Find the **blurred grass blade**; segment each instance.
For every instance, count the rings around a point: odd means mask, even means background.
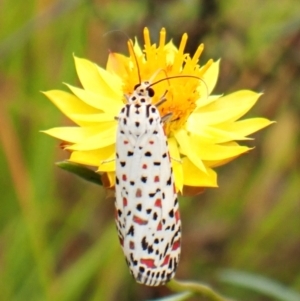
[[[225,269],[219,273],[219,279],[224,282],[243,287],[276,299],[276,300],[287,301],[300,301],[300,294],[297,292],[288,288],[281,284],[268,278],[259,275],[242,272],[233,270],[229,270]]]
[[[99,174],[92,170],[79,164],[73,163],[71,163],[67,161],[62,161],[56,163],[57,166],[71,173],[75,174],[80,177],[87,181],[91,182],[98,185],[103,185],[101,180],[101,176]]]
[[[191,297],[193,294],[190,292],[184,292],[182,293],[178,293],[180,294],[173,295],[166,297],[158,299],[153,300],[155,299],[149,300],[150,301],[180,301],[187,300],[187,298]]]

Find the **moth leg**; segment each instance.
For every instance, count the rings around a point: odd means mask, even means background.
[[[129,102],[130,96],[126,94],[124,94],[124,96],[127,102]]]
[[[154,104],[157,108],[159,106],[167,100],[168,99],[164,96],[167,94],[168,90],[165,91],[165,92],[161,97],[159,101],[155,104]]]
[[[114,157],[113,159],[109,159],[101,161],[100,164],[100,165],[112,162],[116,160]]]
[[[175,157],[170,157],[171,159],[172,160],[180,164],[182,164],[182,160],[181,159],[173,158]]]
[[[173,113],[171,112],[169,113],[168,113],[165,115],[161,117],[162,122],[164,123],[170,119],[172,117]]]

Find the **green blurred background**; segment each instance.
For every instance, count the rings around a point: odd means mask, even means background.
[[[244,273],[254,274],[252,280],[264,276],[282,285],[276,285],[283,294],[287,288],[295,293],[300,291],[300,201],[299,127],[300,95],[299,81],[300,71],[300,0],[265,1],[167,0],[142,1],[76,0],[62,1],[40,0],[17,1],[1,0],[0,5],[0,167],[1,208],[0,213],[0,300],[56,300],[60,301],[95,300],[147,300],[169,295],[170,291],[166,287],[150,288],[136,284],[129,274],[118,241],[113,219],[113,201],[107,197],[103,188],[84,181],[56,167],[53,163],[69,157],[59,147],[58,141],[40,133],[40,130],[71,123],[39,92],[54,89],[66,89],[61,82],[78,85],[72,54],[89,59],[105,67],[108,50],[127,54],[126,37],[119,33],[103,34],[116,29],[124,31],[128,36],[141,38],[144,25],[150,28],[153,40],[157,41],[160,28],[166,26],[168,37],[178,43],[183,32],[187,32],[189,36],[187,51],[192,54],[200,42],[204,42],[206,47],[201,63],[222,57],[219,82],[213,94],[226,93],[245,88],[265,93],[247,116],[264,116],[278,122],[254,136],[255,140],[248,143],[254,150],[218,170],[220,189],[209,189],[203,194],[193,198],[182,198],[180,203],[183,226],[183,248],[177,278],[206,282],[222,293],[238,300],[260,301],[277,300],[296,300],[291,294],[272,296],[248,287],[251,283],[247,281],[245,287],[238,285],[223,269],[233,269],[242,281]],[[265,289],[273,291],[266,283]]]

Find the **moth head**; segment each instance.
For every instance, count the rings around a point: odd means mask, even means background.
[[[133,94],[130,96],[129,101],[129,102],[134,103],[138,102],[142,104],[149,104],[151,103],[151,99],[154,95],[155,94],[154,90],[150,87],[150,83],[149,81],[145,81],[136,85],[135,85]]]

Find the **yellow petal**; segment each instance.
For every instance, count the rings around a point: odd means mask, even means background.
[[[114,186],[115,184],[115,172],[107,172],[106,174],[109,181],[111,185],[110,187]]]
[[[243,90],[245,91],[239,91],[217,99],[216,101],[198,109],[191,115],[195,118],[195,121],[199,126],[203,124],[208,125],[213,125],[222,123],[227,122],[231,122],[235,121],[245,114],[254,105],[261,94],[250,91]]]
[[[210,140],[213,143],[223,143],[228,142],[234,140],[253,140],[250,138],[244,137],[244,136],[234,132],[225,131],[222,129],[214,127],[206,126],[206,127],[202,129],[204,134],[203,136],[206,137],[210,137],[209,141]],[[198,135],[197,131],[192,130],[193,134]]]
[[[72,152],[69,160],[76,163],[83,164],[91,166],[97,166],[97,167],[102,164],[106,160],[115,154],[115,145],[110,145],[110,146],[99,149],[87,151],[74,151]]]
[[[114,74],[113,74],[102,68],[98,66],[97,66],[99,74],[100,72],[101,77],[106,84],[114,93],[114,97],[118,99],[121,98],[122,98],[123,94],[122,93],[122,80],[118,75]]]
[[[121,96],[121,92],[116,89],[111,85],[107,84],[106,77],[110,78],[112,80],[111,74],[105,70],[99,67],[95,64],[85,59],[78,58],[74,56],[75,64],[77,72],[79,78],[81,83],[85,90],[92,92],[96,94],[104,95],[104,97],[115,97],[117,98]],[[116,86],[120,86],[120,83],[116,82]]]
[[[256,132],[261,129],[265,127],[266,127],[274,122],[264,118],[251,118],[231,123],[222,125],[222,129],[226,131],[234,132],[242,136],[247,136],[252,133]]]
[[[123,106],[122,97],[118,98],[110,97],[101,94],[99,95],[92,92],[88,91],[66,84],[67,86],[76,96],[89,105],[94,107],[113,116],[115,116],[120,113],[119,112],[122,106]]]
[[[106,129],[111,127],[111,125],[106,123],[102,123],[104,124],[99,124],[98,126],[84,127],[58,127],[54,128],[44,131],[43,132],[49,135],[64,141],[67,141],[71,143],[79,143],[91,137],[93,137],[100,132],[101,132]]]
[[[73,120],[76,124],[80,125],[84,125],[84,123],[82,123],[75,118],[74,118],[73,114],[79,114],[81,113],[86,114],[90,114],[99,113],[99,110],[81,101],[80,99],[73,95],[69,93],[63,91],[57,90],[50,90],[52,91],[43,92],[43,94],[47,96],[62,113],[66,115],[69,119]]]
[[[178,51],[177,47],[174,45],[172,41],[171,41],[164,46],[164,51],[166,54],[166,65],[170,65],[170,67],[173,63],[175,58],[175,56]]]
[[[184,183],[185,185],[201,187],[217,187],[217,175],[212,169],[208,168],[207,167],[207,172],[205,173],[200,170],[186,157],[184,157],[182,162],[183,166],[184,179]]]
[[[83,121],[88,124],[90,123],[94,123],[97,124],[103,122],[113,121],[115,120],[113,114],[99,113],[97,114],[71,114],[70,116],[75,119],[79,121]]]
[[[215,101],[219,98],[223,97],[223,95],[211,95],[207,97],[206,93],[205,95],[201,94],[202,95],[196,102],[197,107],[194,112],[198,111],[202,111],[199,108],[203,107]]]
[[[183,184],[183,175],[182,164],[178,147],[177,143],[175,138],[169,138],[168,141],[169,153],[170,153],[172,168],[173,168],[175,183],[176,188],[181,192],[182,192]]]
[[[109,53],[108,61],[107,62],[106,69],[108,72],[118,74],[118,75],[123,76],[128,73],[127,68],[129,60],[128,57],[125,56],[121,54],[115,53]]]
[[[140,46],[137,39],[135,37],[134,47],[134,51],[137,56],[138,57],[143,55],[143,51]],[[132,47],[132,44],[129,46]]]
[[[116,134],[117,124],[107,123],[109,126],[108,128],[99,132],[93,136],[89,137],[88,138],[83,140],[76,144],[66,147],[66,149],[73,150],[83,151],[88,150],[93,150],[99,148],[101,148],[114,144],[116,140]]]
[[[249,148],[245,146],[241,146],[237,144],[232,146],[222,145],[207,143],[203,143],[201,138],[194,135],[190,140],[190,144],[189,147],[193,149],[196,155],[204,161],[205,160],[213,161],[216,160],[221,160],[237,156],[248,151],[250,149]]]
[[[207,98],[211,93],[215,86],[217,82],[219,72],[219,68],[220,60],[217,61],[212,63],[212,64],[204,74],[201,79],[205,82],[204,83],[200,85],[199,92],[200,90],[200,95]]]
[[[200,157],[195,153],[194,149],[190,147],[191,141],[191,140],[186,131],[182,129],[175,132],[174,135],[177,141],[180,146],[180,153],[181,153],[187,156],[201,171],[205,173],[206,172],[206,168],[203,163]]]

